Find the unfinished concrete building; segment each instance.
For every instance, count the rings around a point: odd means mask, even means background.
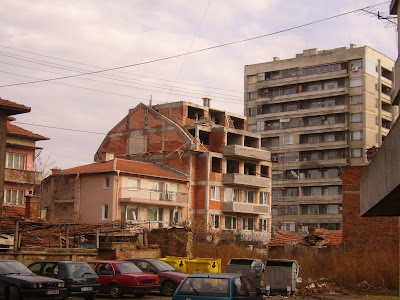
[[[221,239],[237,237],[244,239],[268,242],[270,238],[271,220],[270,202],[271,182],[271,161],[269,152],[261,149],[261,139],[259,134],[247,131],[246,117],[210,108],[210,99],[204,98],[204,106],[186,102],[167,103],[150,107],[142,104],[133,109],[109,132],[95,155],[95,161],[101,161],[102,153],[113,153],[117,157],[149,162],[159,162],[187,175],[190,181],[189,194],[189,219],[194,227],[199,228],[208,237],[212,236]]]
[[[370,47],[357,47],[351,44],[350,48],[345,47],[320,51],[313,49],[305,50],[294,58],[281,60],[275,57],[274,61],[245,66],[245,113],[248,117],[248,129],[262,134],[262,148],[272,151],[273,179],[272,205],[273,225],[277,228],[292,231],[307,231],[311,227],[334,229],[342,229],[342,182],[338,176],[343,166],[358,166],[367,164],[366,150],[372,146],[379,147],[398,116],[398,107],[391,105],[390,98],[392,87],[394,61]]]

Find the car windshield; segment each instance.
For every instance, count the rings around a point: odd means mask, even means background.
[[[67,263],[67,267],[72,277],[84,277],[85,274],[96,274],[94,271],[88,264],[84,263]]]
[[[33,274],[29,269],[20,262],[16,261],[3,261],[1,262],[0,263],[0,274],[6,275],[7,274]]]
[[[178,270],[169,264],[163,261],[159,260],[154,260],[156,261],[152,261],[152,262],[158,270],[162,272],[169,271],[176,271]]]
[[[178,295],[189,295],[215,297],[230,297],[230,292],[229,279],[223,278],[198,278],[188,277],[183,283],[180,288],[177,292]]]
[[[131,263],[117,263],[116,265],[119,270],[122,273],[120,274],[135,273],[142,273],[142,271],[135,265]]]

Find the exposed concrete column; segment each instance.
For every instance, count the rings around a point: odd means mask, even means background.
[[[207,158],[206,168],[205,173],[206,171],[206,182],[205,201],[205,219],[206,231],[208,231],[209,221],[209,211],[210,191],[210,164],[211,166],[210,159],[210,152],[206,152],[208,153],[205,153]]]
[[[4,114],[0,114],[0,221],[1,219],[2,209],[4,198],[4,190],[5,170],[5,157],[6,149],[7,127],[7,118],[8,116]]]

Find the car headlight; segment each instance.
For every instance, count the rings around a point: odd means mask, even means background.
[[[34,284],[30,284],[30,288],[34,288],[34,289],[38,288],[42,288],[42,283],[32,283]]]
[[[63,282],[59,282],[58,285],[59,288],[61,288],[65,286],[65,283]]]

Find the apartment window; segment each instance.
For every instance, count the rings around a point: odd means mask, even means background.
[[[376,134],[376,141],[378,144],[379,140],[379,134]]]
[[[312,84],[308,86],[308,92],[320,91],[322,88],[321,84]]]
[[[333,205],[327,205],[327,214],[339,214],[339,205],[335,204]]]
[[[285,196],[288,197],[297,197],[298,195],[298,188],[294,188],[294,187],[292,188],[286,188],[285,191]]]
[[[333,89],[337,89],[338,87],[338,82],[334,81],[330,81],[332,82],[328,82],[324,83],[324,89],[326,90]]]
[[[355,132],[351,132],[351,140],[361,140],[362,138],[362,131],[353,131]]]
[[[21,154],[6,152],[6,155],[5,168],[12,169],[26,170],[26,156],[25,154]]]
[[[221,193],[221,187],[219,186],[212,186],[211,189],[211,200],[212,200],[220,201],[221,197],[220,199]]]
[[[163,189],[163,182],[154,181],[150,181],[149,183],[149,187],[150,191],[159,192],[161,192]]]
[[[356,114],[351,114],[351,120],[349,121],[353,122],[351,123],[362,122],[362,113],[354,113]]]
[[[138,220],[138,206],[130,205],[121,205],[121,219],[124,220]]]
[[[324,138],[325,142],[335,142],[336,138],[336,136],[333,132],[333,134],[326,134]]]
[[[264,131],[265,129],[265,122],[263,121],[257,121],[257,131]]]
[[[319,206],[317,205],[309,205],[308,208],[308,214],[313,215],[318,215],[319,213]]]
[[[358,158],[362,157],[362,149],[352,149],[351,152],[351,157],[354,158]]]
[[[362,103],[362,97],[361,95],[357,95],[355,96],[351,96],[350,99],[350,103],[351,105],[360,104]]]
[[[180,184],[174,183],[169,183],[167,186],[167,190],[168,192],[177,194],[178,193],[179,185]]]
[[[341,194],[339,192],[339,186],[328,186],[324,188],[324,195],[330,195],[332,196]]]
[[[177,209],[170,209],[170,216],[169,223],[172,224],[178,224],[180,219],[179,216],[179,210]]]
[[[287,214],[290,215],[297,215],[298,213],[298,206],[296,205],[291,205],[287,206]]]
[[[265,73],[258,73],[257,76],[257,80],[258,82],[266,80],[265,79]]]
[[[337,178],[339,173],[339,169],[335,168],[330,168],[332,169],[326,169],[325,172],[325,178]]]
[[[256,100],[257,98],[257,92],[252,92],[248,93],[248,100]]]
[[[311,196],[321,196],[322,194],[322,187],[311,187]]]
[[[268,204],[269,197],[269,193],[267,192],[265,192],[261,191],[259,195],[260,197],[259,201],[260,203],[261,204]]]
[[[24,199],[25,191],[23,190],[8,189],[4,189],[4,197],[3,202],[5,205],[22,206],[24,205]]]
[[[253,203],[254,203],[254,193],[255,195],[254,191],[248,190],[243,190],[242,195],[242,202]]]
[[[311,126],[315,126],[322,125],[322,122],[321,117],[312,117],[314,118],[309,118],[308,121],[308,125]]]
[[[260,218],[259,221],[259,230],[263,232],[266,232],[268,229],[268,219],[264,219]]]
[[[309,135],[308,138],[308,143],[312,144],[313,143],[320,143],[320,135]]]
[[[219,229],[220,227],[220,216],[218,215],[211,215],[211,224],[210,224],[212,229]]]
[[[109,205],[107,204],[103,204],[102,209],[102,220],[108,220],[109,216]]]
[[[248,116],[256,116],[257,114],[257,108],[249,108],[248,111]]]
[[[321,175],[321,171],[317,169],[313,170],[309,170],[308,173],[310,179],[318,179],[322,177]]]
[[[212,172],[217,173],[222,173],[222,160],[221,158],[213,157],[212,158]]]
[[[225,201],[229,201],[236,202],[238,201],[238,189],[229,188],[225,188],[224,194],[225,198]]]
[[[105,177],[104,180],[104,188],[109,188],[110,186],[110,177]]]
[[[248,84],[252,84],[257,83],[257,75],[251,75],[247,77],[248,81]]]
[[[257,132],[257,126],[253,124],[252,125],[248,125],[248,131],[255,132]]]
[[[354,68],[354,70],[358,70],[358,69],[362,68],[362,60],[360,59],[358,60],[352,60],[350,63],[350,67],[353,71]]]
[[[254,229],[254,220],[253,218],[249,218],[243,217],[243,228],[241,229],[245,230],[249,230],[250,231]]]
[[[283,140],[284,144],[294,144],[294,135],[286,135]]]
[[[225,229],[231,229],[236,230],[237,228],[237,217],[233,216],[225,216]]]
[[[129,178],[128,177],[127,184],[127,188],[130,190],[138,190],[140,187],[140,181],[139,179]]]
[[[351,78],[350,81],[350,87],[359,87],[363,85],[363,79],[362,77],[360,78]]]
[[[163,208],[153,207],[148,207],[147,216],[147,220],[150,221],[162,221],[163,219]]]

